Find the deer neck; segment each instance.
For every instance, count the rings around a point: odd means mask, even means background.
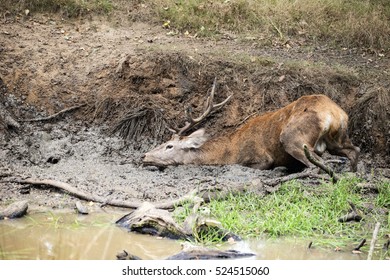
[[[230,137],[224,136],[220,137],[214,138],[207,141],[198,149],[192,152],[193,163],[201,165],[209,165],[230,164],[234,162],[233,158],[234,154],[232,148],[231,141]]]

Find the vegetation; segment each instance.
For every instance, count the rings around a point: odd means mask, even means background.
[[[211,201],[208,206],[212,217],[220,221],[225,228],[246,238],[262,236],[266,238],[294,237],[314,239],[316,243],[326,246],[343,246],[357,244],[364,238],[370,241],[376,221],[382,222],[379,237],[383,237],[390,232],[390,184],[388,180],[378,181],[374,188],[377,194],[373,194],[367,188],[367,183],[355,177],[344,177],[336,184],[326,183],[316,186],[308,186],[296,181],[287,182],[276,192],[263,197],[251,193],[245,194],[232,194],[226,199],[219,201]],[[350,202],[354,204],[364,218],[359,222],[352,222],[342,223],[337,220],[351,211]],[[217,241],[212,234],[203,240],[207,243]],[[183,222],[185,212],[190,213],[189,208],[176,217]]]
[[[0,10],[7,10],[10,12],[24,12],[28,9],[29,13],[42,12],[49,12],[56,13],[58,12],[70,18],[81,16],[89,13],[102,14],[106,14],[110,12],[113,8],[113,4],[111,0],[2,0],[3,3],[0,4]]]
[[[228,30],[244,34],[249,33],[266,41],[278,38],[286,42],[292,37],[304,38],[316,41],[330,40],[344,46],[361,46],[380,49],[390,47],[388,36],[390,32],[390,6],[386,0],[351,0],[347,1],[341,0],[224,0],[216,1],[194,0],[187,1],[167,0],[156,0],[152,1],[157,8],[158,15],[172,27],[184,31],[195,32],[200,35],[216,34]]]
[[[187,32],[199,36],[219,36],[227,31],[232,32],[245,38],[249,37],[258,39],[260,43],[267,44],[278,41],[288,43],[291,39],[295,39],[299,42],[321,42],[325,41],[346,47],[363,47],[381,51],[390,49],[390,6],[387,0],[243,0],[220,0],[216,1],[198,0],[100,0],[4,0],[0,5],[0,10],[17,11],[22,12],[27,9],[31,12],[60,12],[69,17],[76,17],[91,13],[100,14],[107,14],[114,10],[123,12],[132,18],[138,20],[154,21],[178,32]],[[118,15],[123,17],[123,13]]]

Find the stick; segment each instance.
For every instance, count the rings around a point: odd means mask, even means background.
[[[312,155],[308,149],[307,145],[305,144],[304,143],[303,147],[305,155],[310,162],[324,171],[332,178],[332,182],[335,183],[339,180],[335,173],[332,169],[320,162],[312,156]]]
[[[371,242],[369,251],[368,255],[367,260],[371,260],[372,258],[373,253],[375,245],[377,238],[378,233],[379,233],[380,224],[378,221],[375,226],[374,233],[373,231],[373,236]]]
[[[60,115],[64,114],[71,111],[78,109],[87,105],[87,103],[83,103],[85,104],[78,105],[68,108],[62,110],[54,114],[47,117],[38,118],[32,119],[28,119],[20,120],[23,122],[33,122],[46,121],[51,120],[59,116]]]
[[[325,179],[325,177],[321,175],[315,174],[314,173],[305,171],[305,172],[291,174],[289,175],[273,179],[264,180],[263,183],[266,185],[271,186],[275,186],[291,180],[298,179],[308,178],[308,177],[320,179]]]
[[[111,206],[118,207],[135,209],[140,207],[143,203],[137,201],[133,202],[118,200],[110,200],[91,194],[86,193],[74,187],[69,184],[59,181],[48,179],[39,180],[37,179],[27,178],[29,179],[19,179],[7,180],[7,182],[19,183],[20,184],[29,184],[38,187],[46,186],[53,187],[60,190],[73,196],[87,201],[91,201],[100,203]],[[185,202],[194,198],[199,191],[196,189],[187,194],[178,199],[166,202],[158,203],[154,205],[156,208],[163,209],[172,209],[176,206],[180,206]]]
[[[352,250],[360,251],[360,248],[365,245],[366,241],[366,239],[364,239],[358,244],[359,245]]]

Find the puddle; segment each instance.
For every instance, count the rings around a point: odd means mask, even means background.
[[[54,259],[59,260],[105,260],[116,259],[116,254],[124,250],[143,259],[163,259],[180,252],[180,241],[155,238],[151,236],[129,233],[124,229],[118,227],[113,223],[123,214],[92,214],[84,216],[73,214],[56,214],[44,213],[29,215],[20,219],[0,221],[0,259],[22,259],[37,260],[41,259],[48,260]],[[257,240],[253,239],[227,247],[225,244],[222,249],[235,249],[244,252],[255,252],[258,259],[305,260],[309,259],[322,260],[351,260],[366,259],[366,254],[352,254],[351,251],[337,252],[327,249],[317,248],[307,249],[308,242],[299,240]]]

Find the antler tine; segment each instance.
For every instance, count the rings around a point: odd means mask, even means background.
[[[195,125],[200,122],[208,116],[212,110],[216,110],[220,108],[228,102],[233,95],[233,94],[229,96],[223,101],[217,104],[213,105],[213,101],[215,93],[217,79],[215,77],[213,84],[210,94],[207,98],[206,102],[205,103],[205,108],[203,114],[197,118],[193,118],[192,115],[192,107],[190,106],[186,109],[185,113],[187,118],[187,120],[183,128],[179,129],[177,133],[179,135],[180,135]]]

